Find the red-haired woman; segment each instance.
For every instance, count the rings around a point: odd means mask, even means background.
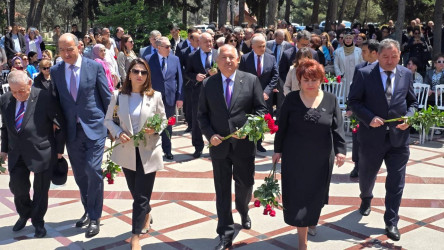
[[[307,249],[307,233],[310,227],[313,235],[323,206],[328,203],[328,196],[330,180],[335,156],[338,167],[344,164],[346,149],[342,124],[342,116],[335,95],[321,90],[320,85],[325,74],[323,66],[312,59],[306,59],[299,64],[296,74],[301,90],[291,92],[287,95],[281,109],[279,128],[274,141],[274,149],[273,162],[277,162],[282,156],[282,193],[284,212],[284,219],[287,224],[297,227],[299,242],[299,249]]]

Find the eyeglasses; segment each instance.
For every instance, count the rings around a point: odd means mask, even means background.
[[[51,68],[49,67],[42,67],[42,70],[49,70]]]
[[[167,49],[170,49],[172,47],[169,45],[165,45],[167,46],[161,46],[159,47],[163,47]]]
[[[147,70],[143,70],[131,69],[131,73],[138,75],[141,74],[143,76],[147,75],[148,73],[148,71]]]
[[[29,59],[27,58],[22,58],[22,60],[27,61]]]
[[[130,41],[126,41],[133,44],[134,44],[134,41],[132,40]]]
[[[444,59],[443,61],[439,60],[436,62],[440,64],[444,63]]]
[[[237,42],[237,40],[229,40],[229,42]]]
[[[339,39],[343,39],[345,37],[341,36],[340,35]]]

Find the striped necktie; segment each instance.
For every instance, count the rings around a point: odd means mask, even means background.
[[[25,111],[25,107],[24,102],[21,102],[19,109],[15,118],[15,125],[17,132],[20,131],[24,115]]]

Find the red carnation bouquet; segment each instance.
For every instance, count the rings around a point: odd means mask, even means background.
[[[146,146],[145,128],[153,129],[156,133],[160,133],[164,124],[171,126],[175,125],[177,119],[173,116],[166,120],[162,119],[159,114],[155,114],[154,116],[148,119],[146,123],[140,131],[132,136],[130,136],[130,139],[133,139],[135,147],[139,147],[141,140]],[[112,146],[105,151],[107,154],[107,158],[102,168],[103,172],[103,178],[108,178],[108,184],[114,184],[114,179],[118,172],[121,172],[121,167],[110,159],[110,155],[111,155],[114,148],[122,143],[118,143]],[[168,130],[165,130],[169,138],[170,136]]]
[[[254,207],[259,207],[262,205],[264,208],[263,215],[269,215],[273,218],[276,214],[274,208],[283,208],[281,204],[279,204],[278,200],[281,196],[279,183],[276,177],[276,162],[275,162],[268,176],[264,178],[264,183],[260,186],[254,191],[254,197],[258,199],[254,203]]]
[[[324,84],[330,84],[335,82],[340,83],[341,83],[341,76],[339,75],[340,76],[335,76],[329,73],[324,77]]]

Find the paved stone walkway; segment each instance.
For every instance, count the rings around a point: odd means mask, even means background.
[[[399,227],[402,234],[400,242],[390,241],[384,234],[384,224],[383,220],[386,170],[383,166],[378,176],[374,191],[375,197],[371,214],[367,217],[361,217],[357,210],[360,203],[357,179],[350,179],[348,175],[353,167],[351,159],[351,137],[347,137],[349,153],[345,165],[340,168],[335,167],[330,187],[330,204],[324,207],[319,223],[317,236],[309,236],[309,249],[359,249],[366,248],[389,249],[444,249],[444,136],[439,137],[423,145],[416,144],[417,136],[412,136],[411,155],[407,168],[406,185],[401,206]],[[185,125],[176,125],[172,136],[175,161],[166,161],[164,170],[157,173],[152,199],[154,223],[149,234],[144,235],[141,242],[144,249],[212,249],[218,242],[216,230],[217,220],[211,162],[206,149],[202,158],[192,159],[193,150],[190,134],[183,134]],[[29,221],[26,227],[19,232],[12,232],[12,226],[18,218],[13,202],[13,197],[8,188],[9,178],[8,174],[0,175],[0,249],[129,249],[129,242],[131,226],[132,199],[127,187],[123,174],[118,175],[114,185],[105,184],[105,197],[100,234],[90,240],[84,237],[84,229],[74,228],[74,223],[83,213],[78,190],[70,170],[67,183],[62,186],[51,186],[48,212],[45,218],[48,235],[42,239],[33,239],[34,229]],[[252,222],[252,230],[241,230],[240,217],[234,209],[234,218],[236,225],[236,232],[233,249],[295,249],[297,245],[296,229],[284,224],[282,211],[278,210],[275,217],[263,216],[261,208],[254,208],[252,201],[250,215]],[[256,159],[256,187],[260,185],[271,168],[271,161],[273,136],[267,135],[263,145],[269,150],[265,153],[259,153]]]

